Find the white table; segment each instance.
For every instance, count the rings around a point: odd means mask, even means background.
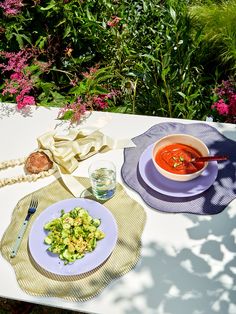
[[[142,239],[142,253],[139,263],[132,271],[108,285],[100,295],[86,302],[68,302],[58,298],[33,297],[23,292],[18,286],[13,269],[9,263],[0,256],[0,296],[7,298],[89,313],[136,314],[136,313],[149,314],[155,313],[162,314],[189,314],[210,313],[231,314],[236,313],[235,283],[236,263],[236,223],[236,202],[234,201],[220,214],[213,216],[203,216],[183,214],[166,214],[150,208],[141,199],[138,194],[125,186],[128,194],[143,205],[147,214],[147,220]],[[57,115],[58,109],[32,108],[32,116],[24,117],[13,110],[11,105],[0,104],[0,127],[1,161],[26,156],[37,147],[36,137],[54,128],[58,123],[55,119]],[[174,120],[155,117],[93,112],[84,125],[96,122],[98,124],[108,118],[106,129],[111,136],[131,138],[142,133],[156,123]],[[27,194],[52,182],[55,178],[52,176],[33,183],[21,183],[0,188],[1,211],[0,228],[0,239],[10,222],[12,212],[18,200]],[[113,160],[116,164],[118,171],[118,182],[123,183],[119,172],[123,162],[123,149],[106,152],[101,158]],[[209,124],[214,126],[227,137],[236,140],[236,126],[228,124],[218,124],[213,122]],[[87,169],[92,160],[99,159],[102,155],[98,154],[82,162],[81,166],[76,170],[75,175],[87,176]],[[21,173],[23,169],[19,167],[5,171],[0,171],[0,177]],[[182,123],[189,123],[194,121],[180,120],[175,120]]]

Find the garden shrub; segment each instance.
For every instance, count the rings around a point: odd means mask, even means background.
[[[204,29],[191,10],[186,0],[129,0],[99,0],[0,0],[0,62],[1,78],[0,85],[1,93],[0,100],[16,102],[19,109],[31,104],[62,107],[58,116],[62,119],[71,119],[77,122],[86,109],[107,110],[111,111],[194,119],[204,119],[211,107],[211,92],[217,81],[222,79],[222,73],[228,73],[217,63],[213,67],[206,57]]]

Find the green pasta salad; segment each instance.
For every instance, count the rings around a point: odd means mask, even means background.
[[[44,229],[50,232],[45,236],[44,242],[49,246],[47,250],[53,253],[58,255],[60,259],[64,260],[64,264],[72,263],[79,259],[83,258],[87,252],[92,252],[96,247],[97,241],[103,239],[105,236],[104,232],[97,228],[100,226],[101,222],[100,220],[89,215],[88,211],[80,207],[76,207],[67,213],[63,210],[61,210],[61,214],[59,218],[54,219],[44,225]]]

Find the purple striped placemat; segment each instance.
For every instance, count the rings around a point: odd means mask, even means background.
[[[165,123],[167,122],[154,125],[144,133],[132,139],[137,147],[127,148],[124,149],[124,162],[121,171],[122,178],[127,185],[140,194],[145,203],[157,210],[166,212],[177,213],[189,213],[205,215],[217,214],[224,210],[229,203],[236,197],[236,155],[235,150],[236,146],[236,142],[227,138],[215,129],[215,128],[203,123],[193,123],[189,124],[177,123]],[[140,174],[139,169],[139,161],[142,153],[153,143],[164,136],[176,133],[190,134],[199,138],[207,145],[212,155],[220,155],[224,154],[229,156],[229,160],[218,163],[218,174],[216,179],[211,186],[200,194],[187,197],[175,197],[161,193],[150,187],[144,180]]]

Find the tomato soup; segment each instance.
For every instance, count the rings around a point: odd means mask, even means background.
[[[155,160],[158,165],[165,170],[172,173],[179,174],[190,174],[198,171],[204,167],[205,162],[191,162],[192,159],[198,157],[202,156],[199,151],[190,146],[183,144],[178,143],[174,143],[164,147],[160,148],[155,156]]]

